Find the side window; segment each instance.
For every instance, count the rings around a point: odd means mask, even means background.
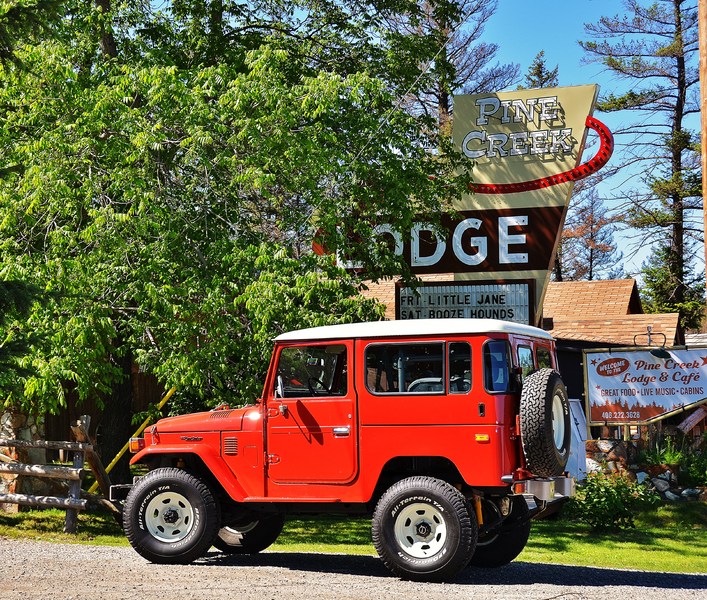
[[[449,393],[463,393],[468,392],[471,388],[471,347],[469,343],[465,342],[454,342],[449,344]]]
[[[329,345],[297,346],[284,348],[280,354],[277,370],[275,397],[294,397],[337,396],[345,395],[347,391],[347,358],[346,347],[340,343]]]
[[[551,354],[550,350],[546,347],[538,347],[536,352],[538,365],[539,368],[552,368],[552,361]]]
[[[510,367],[511,363],[510,359],[509,346],[505,341],[499,340],[490,340],[484,346],[483,354],[484,372],[484,384],[487,391],[492,392],[508,392],[512,391],[512,380]]]
[[[411,393],[442,393],[444,389],[444,360],[444,345],[440,343],[421,343],[417,344],[373,344],[368,346],[365,353],[366,367],[366,385],[369,392],[386,394]]]
[[[535,369],[533,358],[533,353],[531,347],[527,346],[518,346],[517,350],[518,364],[521,368],[521,374],[522,380]]]

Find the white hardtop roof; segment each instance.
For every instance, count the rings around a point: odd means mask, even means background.
[[[418,319],[368,322],[323,326],[287,332],[275,337],[276,341],[308,341],[336,339],[413,336],[433,336],[459,334],[503,333],[530,336],[549,340],[554,339],[548,332],[532,326],[499,320],[463,318],[451,318],[447,319]]]

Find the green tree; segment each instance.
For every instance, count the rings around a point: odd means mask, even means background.
[[[35,336],[21,333],[21,320],[27,318],[34,303],[40,298],[40,291],[36,286],[20,281],[11,281],[0,281],[0,391],[3,395],[17,392],[17,384],[20,377],[30,374],[22,365],[22,359],[30,352],[32,344],[37,341]]]
[[[0,5],[0,64],[5,65],[13,64],[18,65],[20,62],[16,53],[17,46],[27,41],[36,41],[52,31],[52,27],[61,13],[61,6],[65,0],[1,0]]]
[[[692,271],[686,272],[683,280],[677,280],[668,267],[668,261],[670,254],[670,248],[663,246],[659,246],[644,264],[642,270],[642,283],[640,291],[644,308],[649,313],[679,312],[680,316],[680,325],[687,330],[699,330],[704,314],[704,274],[695,275]],[[682,297],[678,300],[678,290],[685,288]]]
[[[627,82],[628,92],[606,95],[597,106],[604,111],[627,111],[626,124],[614,132],[617,140],[625,140],[615,171],[621,171],[623,177],[635,177],[642,185],[632,188],[623,185],[624,192],[618,199],[627,224],[641,232],[640,246],[657,242],[669,275],[669,295],[659,302],[684,307],[693,296],[689,275],[693,241],[701,239],[701,178],[696,133],[686,128],[686,117],[699,112],[697,56],[697,12],[694,3],[683,0],[658,0],[650,4],[635,0],[624,0],[625,14],[611,18],[603,16],[597,23],[585,25],[585,31],[594,41],[581,42],[588,60],[602,63],[619,78]],[[668,290],[660,285],[654,293]]]
[[[555,87],[559,85],[559,80],[558,76],[559,68],[556,64],[555,69],[548,69],[546,63],[544,50],[541,50],[534,58],[525,76],[525,85],[519,87],[519,89],[529,89],[538,88]]]
[[[387,57],[386,36],[370,23],[379,10],[361,11],[360,3],[226,3],[175,1],[155,12],[145,5],[72,2],[56,38],[20,49],[27,70],[4,72],[0,87],[0,146],[14,170],[0,181],[0,268],[12,278],[38,277],[52,298],[31,311],[26,329],[43,334],[47,348],[33,352],[26,361],[36,372],[23,381],[23,392],[6,399],[32,413],[59,410],[70,387],[79,398],[103,401],[107,412],[125,420],[130,402],[129,374],[133,364],[155,374],[165,386],[178,385],[183,409],[255,400],[273,335],[287,328],[382,317],[376,305],[357,296],[360,281],[325,258],[315,257],[308,250],[317,229],[331,250],[344,249],[375,278],[401,270],[401,260],[385,247],[366,244],[378,223],[390,223],[405,235],[417,214],[438,212],[468,183],[454,176],[454,158],[426,120],[401,111],[395,91],[411,76],[401,74],[405,56]],[[385,80],[379,76],[389,65],[396,76]]]

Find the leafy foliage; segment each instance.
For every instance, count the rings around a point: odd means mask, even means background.
[[[568,513],[574,519],[589,525],[594,529],[600,530],[617,528],[622,529],[634,527],[636,514],[640,509],[659,504],[660,497],[645,485],[630,480],[626,475],[616,472],[609,473],[599,472],[593,472],[588,474],[585,481],[578,491],[576,497],[569,502]]]
[[[21,333],[37,332],[43,339],[22,362],[33,374],[18,381],[23,389],[3,400],[29,412],[58,411],[69,393],[117,406],[119,394],[130,394],[131,359],[166,385],[178,385],[183,409],[254,400],[273,336],[283,330],[324,323],[381,318],[380,308],[356,296],[361,284],[353,275],[310,253],[317,230],[331,252],[343,249],[375,279],[402,270],[401,259],[381,245],[373,249],[368,243],[377,224],[388,223],[405,235],[418,213],[436,214],[466,188],[465,177],[454,177],[455,161],[448,139],[439,136],[428,120],[400,110],[397,92],[416,78],[418,60],[433,52],[422,38],[391,54],[393,33],[379,26],[393,10],[412,10],[410,2],[334,3],[304,2],[232,3],[186,1],[162,3],[160,10],[144,3],[67,2],[65,17],[43,44],[25,43],[18,51],[26,69],[4,71],[0,84],[0,142],[7,166],[0,179],[0,274],[9,279],[42,281],[50,300],[32,307]]]
[[[21,333],[21,320],[27,317],[34,303],[40,299],[40,291],[38,287],[21,281],[0,281],[0,389],[4,393],[15,391],[18,378],[30,373],[21,367],[21,360],[30,350],[32,344],[38,341],[36,336],[31,335],[27,336]]]

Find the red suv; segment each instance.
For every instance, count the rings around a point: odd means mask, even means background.
[[[148,560],[161,563],[187,563],[205,554],[212,545],[228,553],[259,553],[277,539],[287,515],[334,513],[372,515],[372,540],[385,565],[399,577],[423,581],[448,580],[469,564],[492,567],[510,563],[523,549],[530,533],[530,519],[548,503],[573,493],[573,481],[564,474],[570,446],[569,407],[566,391],[558,373],[553,338],[541,329],[502,321],[475,319],[430,319],[337,325],[296,331],[277,336],[262,398],[242,408],[220,407],[212,411],[163,419],[134,441],[133,463],[145,463],[151,470],[131,486],[115,486],[114,499],[125,495],[124,528],[131,545]]]

